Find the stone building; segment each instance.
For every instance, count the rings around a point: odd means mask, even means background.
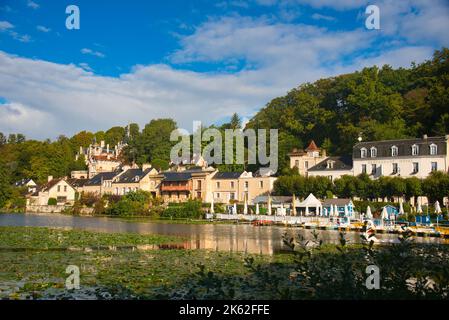
[[[326,150],[322,150],[317,146],[313,140],[312,140],[309,145],[305,150],[299,150],[295,148],[292,152],[288,154],[290,158],[290,168],[297,168],[300,175],[304,176],[308,176],[308,169],[314,166],[322,161],[326,158]]]

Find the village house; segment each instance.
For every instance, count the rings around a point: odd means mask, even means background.
[[[293,149],[291,153],[288,154],[290,158],[290,168],[297,168],[299,174],[303,176],[307,176],[309,168],[314,166],[322,161],[326,159],[326,150],[322,150],[317,146],[313,140],[312,140],[309,145],[305,150],[298,150],[297,148]]]
[[[328,157],[316,165],[308,169],[308,177],[315,176],[323,176],[328,177],[332,182],[336,179],[340,178],[344,175],[353,175],[352,159],[350,157],[341,156],[337,157]]]
[[[365,173],[374,179],[383,176],[392,176],[426,178],[432,171],[439,171],[448,172],[449,161],[448,148],[449,135],[436,137],[429,137],[425,134],[422,138],[374,141],[360,142],[354,145],[353,150],[353,155],[354,175]]]
[[[26,187],[28,193],[32,193],[36,192],[37,188],[37,184],[31,179],[30,178],[26,178],[16,182],[14,185],[19,188]]]
[[[154,196],[159,196],[159,187],[161,179],[157,170],[153,168],[149,165],[145,165],[141,168],[130,168],[125,170],[121,173],[117,175],[113,178],[111,186],[113,191],[111,192],[116,195],[124,195],[130,192],[141,190],[149,192]]]
[[[58,206],[59,205],[73,205],[75,198],[76,191],[64,178],[54,179],[49,175],[47,183],[39,187],[36,192],[32,194],[29,198],[28,204],[43,206],[49,205],[49,199],[55,199]]]

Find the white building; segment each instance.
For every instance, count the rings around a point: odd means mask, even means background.
[[[354,175],[365,173],[369,175],[373,178],[377,178],[381,176],[392,176],[426,178],[432,171],[440,171],[447,172],[449,164],[448,149],[448,145],[449,135],[437,137],[428,137],[424,134],[423,138],[378,141],[360,142],[354,145],[353,150],[353,165]]]
[[[340,178],[344,175],[354,175],[353,170],[352,161],[350,157],[340,157],[334,156],[336,157],[329,157],[322,161],[316,165],[308,169],[308,177],[315,176],[323,176],[327,177],[332,181]]]

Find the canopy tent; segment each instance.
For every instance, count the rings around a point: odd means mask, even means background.
[[[435,203],[434,208],[435,206],[435,213],[440,214],[442,212],[439,201],[437,200]]]
[[[373,219],[373,217],[370,206],[367,206],[366,215],[367,218],[369,219]]]
[[[296,207],[305,208],[305,214],[308,215],[309,213],[309,208],[315,208],[317,216],[318,214],[319,216],[322,206],[321,201],[320,201],[311,193],[310,193],[307,198],[303,201],[299,203],[295,203],[295,205]]]

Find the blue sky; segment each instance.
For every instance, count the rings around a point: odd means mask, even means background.
[[[384,1],[372,2],[380,8],[381,30],[365,29],[365,9],[369,3],[363,0],[274,0],[186,1],[90,0],[86,1],[0,0],[0,132],[22,132],[33,138],[54,138],[59,134],[71,135],[85,129],[94,131],[133,122],[143,125],[153,118],[172,116],[182,128],[191,129],[193,120],[200,120],[207,124],[224,122],[234,111],[249,119],[270,100],[305,82],[360,69],[366,66],[388,64],[396,67],[409,66],[412,61],[420,62],[430,58],[433,50],[449,45],[449,5],[443,0],[426,1],[422,0]],[[81,30],[65,29],[66,7],[70,3],[80,7]]]

